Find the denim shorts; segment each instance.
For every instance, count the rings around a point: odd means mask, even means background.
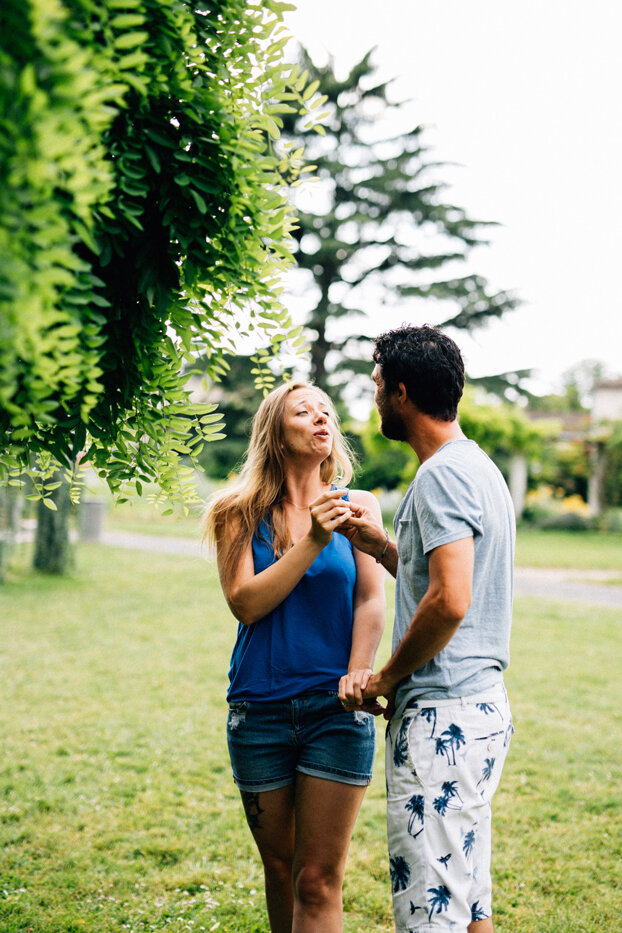
[[[351,785],[367,785],[371,782],[375,749],[375,724],[373,715],[361,711],[349,712],[344,709],[336,691],[307,693],[293,699],[269,702],[239,701],[230,703],[227,727],[227,738],[234,779],[240,790],[257,793],[280,788],[294,783],[296,772]]]

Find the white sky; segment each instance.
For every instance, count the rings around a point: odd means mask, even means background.
[[[460,164],[446,174],[453,187],[448,194],[474,218],[502,223],[490,233],[492,245],[476,252],[470,268],[486,276],[495,288],[515,290],[524,302],[520,309],[478,331],[474,338],[459,337],[472,376],[531,367],[539,377],[536,389],[543,392],[558,389],[560,374],[586,358],[604,362],[608,375],[622,375],[622,119],[621,115],[622,61],[619,45],[622,7],[617,0],[427,0],[298,0],[298,9],[285,18],[290,31],[318,61],[332,53],[338,74],[343,74],[374,45],[381,78],[395,77],[395,99],[411,99],[412,126],[420,122],[429,128],[424,137],[436,158]],[[379,311],[376,332],[408,319],[407,307]]]

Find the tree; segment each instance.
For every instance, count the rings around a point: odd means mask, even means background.
[[[29,469],[38,495],[49,494],[59,465],[75,480],[80,459],[89,461],[115,492],[155,480],[174,498],[188,495],[191,471],[180,463],[180,455],[193,456],[218,432],[219,417],[212,407],[191,405],[181,368],[201,352],[207,354],[210,373],[224,370],[228,326],[255,327],[282,340],[292,331],[276,296],[280,275],[290,262],[293,215],[284,190],[302,170],[300,151],[274,149],[282,109],[307,110],[299,68],[283,64],[282,4],[276,0],[101,0],[5,0],[0,15],[0,104],[3,116],[0,158],[0,481],[18,482],[21,471]]]
[[[351,327],[345,337],[337,337],[335,322],[366,314],[372,293],[374,305],[395,305],[407,298],[434,299],[452,310],[437,326],[471,330],[513,309],[518,302],[510,293],[493,291],[485,279],[476,274],[454,275],[457,265],[465,262],[472,248],[485,242],[481,235],[489,224],[469,218],[464,210],[444,199],[444,185],[437,180],[442,164],[433,161],[423,139],[422,126],[389,138],[378,132],[378,123],[399,115],[400,106],[389,103],[387,83],[377,83],[369,52],[342,81],[336,77],[331,64],[317,67],[303,50],[302,65],[309,72],[313,87],[327,97],[330,113],[326,123],[326,135],[312,137],[300,124],[300,120],[290,114],[286,119],[286,132],[304,139],[309,160],[316,165],[320,184],[314,197],[319,206],[307,209],[299,202],[299,218],[297,262],[306,275],[305,290],[314,282],[314,303],[306,324],[310,335],[312,376],[320,386],[339,391],[360,371],[369,372],[369,346],[361,346],[365,339]]]
[[[562,385],[562,391],[558,394],[553,393],[542,396],[531,396],[529,406],[532,411],[541,412],[551,412],[555,414],[587,413],[590,407],[592,394],[596,383],[604,374],[604,365],[596,360],[584,360],[564,372],[561,379]]]
[[[367,421],[360,430],[359,438],[362,449],[359,468],[357,472],[357,481],[362,488],[373,489],[383,488],[389,490],[396,489],[406,482],[409,483],[412,479],[414,472],[407,478],[409,469],[416,470],[410,448],[406,445],[397,444],[384,437],[380,431],[380,417],[374,406]]]
[[[549,428],[547,424],[541,426],[530,421],[525,409],[507,402],[499,403],[482,396],[468,384],[459,407],[459,418],[461,426],[466,435],[477,443],[492,459],[507,476],[509,469],[509,463],[513,454],[520,454],[530,458],[541,453]]]

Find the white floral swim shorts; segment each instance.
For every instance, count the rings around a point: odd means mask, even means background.
[[[387,730],[386,759],[388,838],[396,933],[423,933],[454,930],[463,933],[470,922],[485,919],[492,914],[492,888],[490,872],[491,838],[491,799],[498,785],[513,729],[506,691],[502,683],[489,690],[470,696],[447,700],[411,700],[402,716],[392,719]]]

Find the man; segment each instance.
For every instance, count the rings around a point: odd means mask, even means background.
[[[464,383],[464,367],[458,346],[435,328],[406,326],[378,337],[374,352],[375,399],[384,436],[410,444],[421,465],[394,518],[396,544],[366,511],[355,506],[346,532],[356,547],[375,556],[396,579],[396,595],[393,654],[380,672],[354,671],[342,678],[339,694],[345,706],[381,711],[377,698],[386,697],[385,715],[388,719],[386,759],[389,854],[396,933],[447,930],[489,933],[493,931],[490,868],[491,819],[490,800],[497,787],[513,728],[502,676],[509,660],[515,530],[514,512],[507,487],[498,469],[479,447],[464,436],[456,417]]]

